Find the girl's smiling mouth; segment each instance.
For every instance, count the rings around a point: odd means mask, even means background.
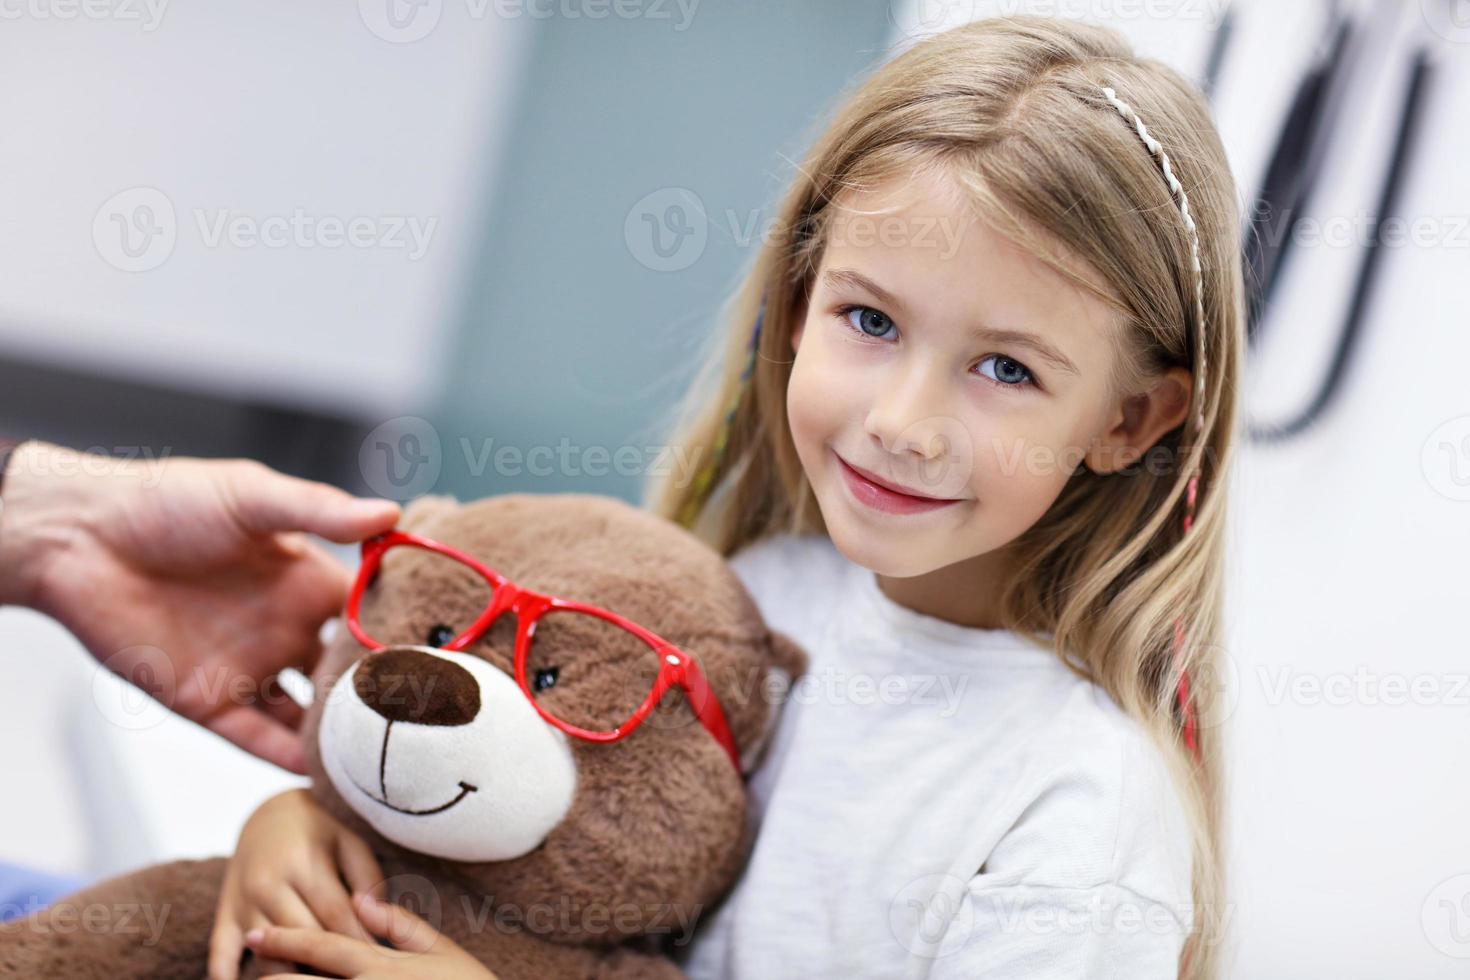
[[[912,514],[929,512],[962,502],[964,498],[939,498],[906,491],[868,471],[853,466],[834,451],[833,455],[839,465],[844,483],[853,497],[871,509],[893,514]]]

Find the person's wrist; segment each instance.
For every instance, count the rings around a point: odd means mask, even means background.
[[[10,454],[0,490],[3,507],[0,511],[0,604],[41,608],[43,604],[47,569],[66,548],[84,516],[80,505],[85,496],[84,488],[73,475],[79,467],[66,465],[82,455],[74,450],[31,438],[20,443]]]

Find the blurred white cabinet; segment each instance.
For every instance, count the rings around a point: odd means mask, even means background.
[[[460,281],[495,173],[531,25],[525,18],[496,17],[494,5],[363,0],[352,4],[140,2],[136,4],[17,4],[7,9],[0,45],[0,158],[6,162],[0,188],[0,355],[211,393],[364,418],[401,414],[430,403],[457,312]]]

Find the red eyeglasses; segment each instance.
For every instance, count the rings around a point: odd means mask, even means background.
[[[459,595],[466,587],[484,595],[482,609],[467,628],[455,635],[448,625],[436,625],[438,648],[460,652],[481,638],[507,609],[515,614],[514,678],[541,718],[567,734],[589,742],[610,743],[623,739],[648,719],[669,689],[678,685],[696,716],[740,771],[739,755],[724,714],[703,672],[687,653],[643,627],[607,609],[522,588],[474,558],[446,544],[395,529],[362,541],[362,562],[347,601],[346,619],[349,630],[368,650],[377,651],[389,646],[366,633],[359,616],[364,593],[377,576],[385,555],[396,549],[408,548],[433,557],[444,588]],[[562,673],[574,675],[595,668],[620,671],[620,677],[610,685],[604,675],[591,693],[581,697],[565,696],[555,688]],[[543,635],[554,628],[560,633],[555,643],[532,644],[539,621],[546,624]],[[591,652],[550,663],[550,653],[580,646]]]

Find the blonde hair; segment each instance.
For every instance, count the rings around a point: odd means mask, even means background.
[[[728,308],[730,327],[693,389],[671,443],[707,466],[693,483],[672,477],[648,486],[647,506],[687,525],[726,556],[766,534],[826,532],[788,429],[785,400],[792,364],[790,339],[811,288],[840,193],[937,167],[961,186],[996,229],[1117,312],[1122,324],[1113,389],[1120,394],[1144,390],[1148,378],[1176,364],[1197,373],[1190,421],[1165,435],[1141,461],[1111,475],[1078,468],[1046,514],[1010,544],[1022,570],[1001,598],[1004,626],[1053,649],[1068,667],[1102,687],[1156,742],[1185,803],[1191,829],[1194,926],[1181,959],[1181,977],[1212,978],[1219,972],[1225,921],[1221,745],[1216,730],[1219,693],[1201,682],[1225,666],[1221,646],[1227,476],[1236,439],[1238,378],[1245,351],[1239,208],[1227,158],[1201,93],[1168,65],[1135,56],[1125,39],[1110,29],[1062,19],[1018,16],[980,20],[925,39],[881,66],[850,95],[799,167],[752,268]],[[1187,704],[1202,721],[1195,754],[1185,746],[1174,698],[1184,678],[1195,680]],[[1078,274],[1069,258],[1102,275],[1106,289]],[[1198,477],[1198,501],[1189,502],[1190,474]],[[758,314],[762,319],[758,344],[748,352]],[[1189,534],[1181,517],[1194,510]]]

